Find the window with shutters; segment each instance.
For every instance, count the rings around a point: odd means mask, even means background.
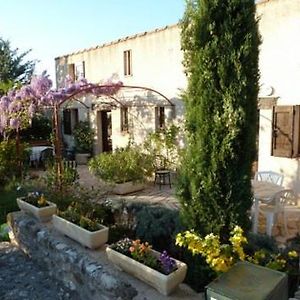
[[[273,113],[272,136],[272,155],[279,157],[287,157],[291,158],[300,156],[299,145],[299,138],[300,140],[299,131],[299,125],[300,127],[299,116],[300,106],[277,106],[273,107]]]

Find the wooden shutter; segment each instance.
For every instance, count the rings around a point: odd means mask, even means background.
[[[299,152],[298,150],[299,146],[299,112],[299,106],[275,106],[273,109],[272,139],[272,155],[280,157],[297,157]]]

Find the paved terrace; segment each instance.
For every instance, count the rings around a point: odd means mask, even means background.
[[[110,196],[110,199],[118,199],[128,201],[148,202],[161,205],[173,209],[179,209],[180,206],[178,201],[175,196],[174,186],[171,188],[167,185],[161,187],[161,190],[158,185],[154,185],[154,183],[148,183],[144,190],[126,195],[114,195]],[[285,243],[287,239],[295,235],[300,232],[300,207],[298,207],[295,212],[289,213],[288,230],[288,235],[284,231],[284,227],[282,217],[283,216],[279,216],[277,224],[273,228],[273,235],[279,243]],[[98,189],[104,187],[104,183],[89,172],[87,166],[79,165],[78,168],[78,172],[80,177],[79,182],[82,185],[94,189]],[[263,233],[265,228],[266,223],[264,217],[260,216],[259,221],[259,226],[258,230]]]
[[[117,195],[113,195],[108,198],[112,199],[116,199],[132,201],[144,202],[148,202],[162,205],[163,206],[174,209],[179,209],[179,203],[175,196],[175,191],[172,185],[172,188],[170,188],[169,185],[162,185],[160,190],[159,185],[155,185],[154,183],[148,183],[144,190],[126,195],[119,196]],[[79,182],[82,186],[94,189],[101,189],[101,187],[104,187],[104,183],[99,179],[89,172],[87,166],[80,165],[76,168],[78,168],[79,178],[80,176]]]

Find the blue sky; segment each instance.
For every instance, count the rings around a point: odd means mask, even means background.
[[[21,52],[32,48],[32,52],[26,58],[40,60],[35,71],[39,73],[46,69],[54,81],[54,58],[78,50],[94,46],[126,36],[176,23],[182,18],[185,6],[185,0],[75,0],[11,0],[7,1],[1,0],[0,37],[10,40],[12,48],[19,48]]]

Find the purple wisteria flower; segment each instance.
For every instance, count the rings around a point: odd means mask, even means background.
[[[1,110],[6,111],[8,108],[11,101],[9,97],[7,96],[3,96],[0,100],[0,109],[3,109]]]
[[[14,118],[10,119],[10,120],[9,124],[12,129],[15,129],[19,128],[20,124],[20,120],[17,118]]]
[[[163,269],[163,270],[166,274],[170,274],[172,272],[176,269],[176,261],[170,257],[167,253],[168,252],[164,250],[160,255],[159,260]]]

